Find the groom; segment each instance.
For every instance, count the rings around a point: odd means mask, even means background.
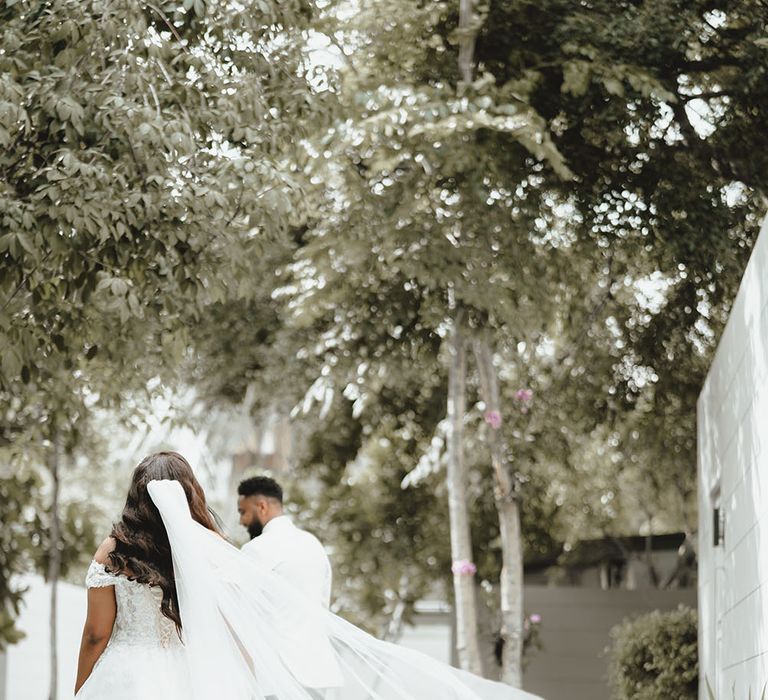
[[[320,541],[310,533],[297,527],[283,512],[283,490],[275,480],[265,476],[257,476],[242,481],[238,488],[238,510],[240,517],[240,524],[246,527],[252,539],[241,550],[252,557],[263,566],[290,581],[293,586],[302,592],[310,599],[321,604],[327,608],[330,604],[332,572],[329,559]]]

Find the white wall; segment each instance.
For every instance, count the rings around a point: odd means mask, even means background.
[[[768,680],[768,223],[767,219],[746,270],[734,307],[698,402],[699,478],[699,642],[702,679],[700,697],[706,699],[706,678],[715,690],[717,699],[758,697]],[[713,544],[713,509],[719,502],[725,518],[724,541],[719,547]]]
[[[28,635],[19,643],[8,648],[6,656],[6,672],[3,685],[0,689],[0,700],[43,700],[48,697],[49,683],[49,635],[50,587],[39,577],[29,577],[22,582],[30,588],[24,598],[25,603],[19,621],[19,628]],[[58,678],[60,699],[65,700],[73,697],[80,638],[86,610],[86,592],[84,587],[61,582],[58,588],[58,619],[59,633],[58,646],[59,668]]]
[[[540,632],[543,648],[532,653],[524,671],[523,688],[548,700],[608,700],[612,697],[608,680],[608,659],[605,652],[611,643],[610,630],[625,619],[654,610],[672,610],[682,604],[693,608],[696,604],[696,592],[692,589],[627,591],[619,589],[603,590],[596,588],[526,585],[524,591],[525,610],[527,614],[538,613],[542,618]],[[416,649],[448,664],[452,661],[451,615],[449,611],[416,614],[413,626],[405,626],[399,644]],[[491,652],[491,637],[487,636],[480,641],[484,652]],[[486,672],[493,668],[493,662],[487,658]],[[658,700],[675,700],[670,697]]]
[[[533,653],[524,671],[524,689],[549,700],[609,700],[613,697],[608,680],[609,659],[606,653],[611,644],[610,630],[625,619],[656,610],[675,610],[680,604],[690,607],[696,607],[696,592],[692,589],[658,590],[654,589],[632,590],[571,587],[525,586],[525,609],[528,614],[536,612],[542,616],[540,635],[543,649]],[[672,697],[657,700],[678,700]]]
[[[412,624],[405,625],[397,641],[399,645],[419,651],[444,663],[450,664],[452,660],[452,647],[451,614],[447,613],[419,614],[415,615]]]

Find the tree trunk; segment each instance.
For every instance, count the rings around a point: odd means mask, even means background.
[[[486,406],[487,429],[494,476],[494,497],[499,519],[503,563],[500,578],[500,602],[502,621],[501,636],[503,644],[501,678],[505,682],[519,689],[522,685],[523,614],[523,559],[519,504],[510,470],[505,457],[506,452],[501,430],[501,413],[498,381],[490,344],[485,336],[474,341],[474,349],[480,380],[481,395]]]
[[[682,579],[695,568],[695,563],[697,555],[695,545],[697,541],[696,537],[692,536],[690,531],[686,529],[685,535],[685,539],[678,549],[675,569],[661,583],[659,587],[665,590],[669,589],[674,585],[685,585]]]
[[[475,40],[475,35],[468,32],[471,24],[474,6],[474,0],[460,0],[459,23],[459,27],[461,34],[459,40],[459,51],[458,64],[461,80],[466,83],[471,83],[473,79]]]
[[[463,423],[466,412],[466,348],[462,327],[463,315],[460,309],[455,314],[450,346],[451,354],[449,368],[448,406],[449,432],[447,481],[448,485],[453,579],[455,600],[456,648],[460,668],[482,675],[482,661],[478,637],[477,606],[474,580],[475,566],[473,562],[463,449]],[[472,83],[475,42],[475,37],[470,30],[475,0],[459,0],[459,49],[458,66],[461,80],[466,83]]]
[[[523,609],[523,575],[522,544],[519,508],[513,482],[505,461],[505,451],[499,427],[490,427],[490,446],[493,464],[495,501],[499,519],[503,562],[500,585],[502,624],[501,635],[503,643],[501,677],[504,682],[519,688],[522,684]],[[470,31],[474,13],[475,0],[460,0],[459,25],[459,53],[458,64],[461,80],[468,84],[473,82],[476,35]],[[475,351],[481,382],[481,388],[487,408],[501,417],[498,385],[492,355],[487,339],[475,342]]]
[[[655,588],[660,588],[660,577],[656,569],[653,554],[653,536],[650,529],[651,525],[651,522],[649,518],[649,533],[645,539],[645,562],[651,584]]]
[[[450,341],[449,383],[447,408],[449,424],[447,479],[455,603],[456,631],[456,646],[459,664],[462,669],[482,675],[482,666],[477,631],[477,614],[474,584],[474,569],[467,498],[466,478],[463,454],[463,423],[466,412],[465,386],[466,382],[466,361],[465,344],[461,326],[461,314],[457,313]]]
[[[51,587],[50,596],[50,680],[49,700],[57,700],[58,692],[57,617],[57,589],[61,563],[59,505],[60,478],[59,480],[60,458],[58,435],[52,436],[49,458],[49,468],[52,478],[53,489],[51,511],[48,576],[48,580]]]

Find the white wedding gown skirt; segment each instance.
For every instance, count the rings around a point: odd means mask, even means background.
[[[160,614],[160,591],[107,573],[101,565],[92,564],[88,576],[88,586],[115,585],[118,613],[110,643],[77,696],[77,700],[538,700],[531,694],[454,669],[423,654],[376,639],[337,616],[309,601],[282,579],[258,567],[253,560],[192,519],[181,484],[174,481],[152,481],[148,491],[161,514],[170,540],[183,629],[181,641],[172,622]]]

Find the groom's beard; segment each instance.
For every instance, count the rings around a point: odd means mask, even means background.
[[[263,530],[263,525],[257,521],[255,519],[247,528],[249,534],[252,540],[253,539],[261,535]]]

